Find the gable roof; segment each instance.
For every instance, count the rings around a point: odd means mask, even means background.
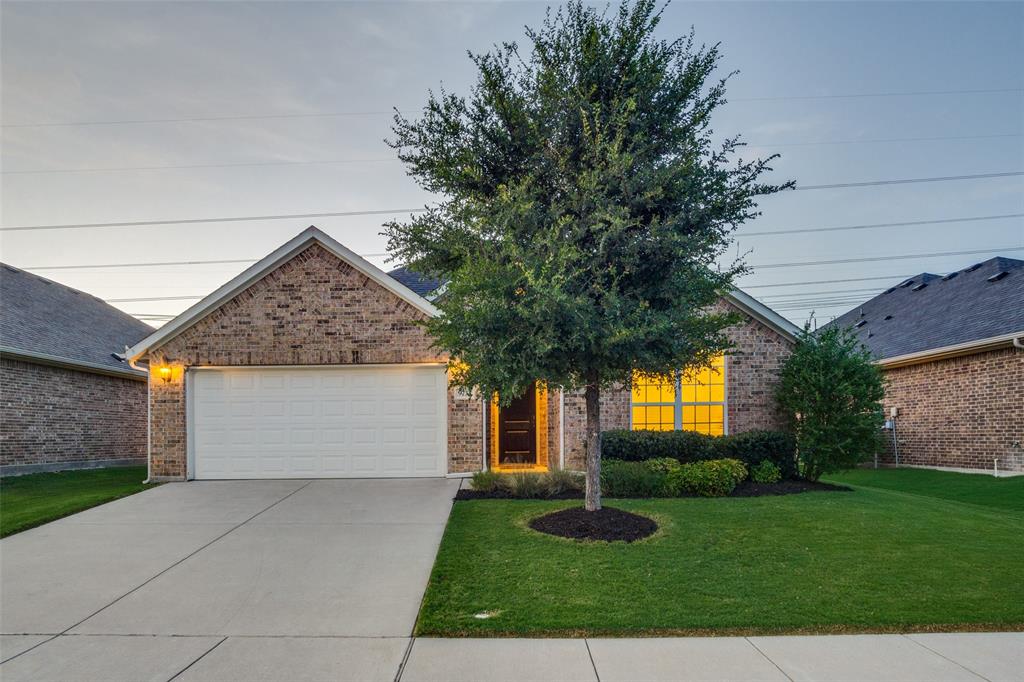
[[[800,331],[797,326],[742,290],[735,288],[725,295],[726,300],[743,312],[756,319],[792,342]],[[417,293],[425,296],[438,291],[444,284],[443,280],[422,275],[404,266],[387,273]]]
[[[9,265],[0,264],[0,353],[58,365],[77,367],[87,370],[142,376],[139,372],[112,356],[153,331],[152,327],[91,295]]]
[[[137,360],[149,350],[183,331],[214,310],[314,243],[318,244],[331,253],[415,308],[432,317],[439,312],[431,303],[394,278],[350,250],[315,226],[310,226],[290,240],[248,268],[231,280],[128,349],[125,356],[131,361]]]
[[[832,321],[828,324],[853,328],[859,338],[877,359],[882,361],[1014,334],[1024,334],[1024,261],[1005,257],[996,257],[944,276],[928,273],[922,273],[901,282]]]

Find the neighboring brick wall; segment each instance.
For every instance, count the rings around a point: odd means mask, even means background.
[[[886,370],[885,414],[894,406],[899,408],[896,429],[901,464],[961,468],[993,469],[993,459],[999,458],[1001,468],[1007,469],[1021,466],[1024,453],[1015,443],[1024,443],[1024,351],[1008,348],[971,355]],[[887,451],[880,457],[883,462],[894,463],[891,434],[887,432]]]
[[[152,463],[155,476],[179,478],[186,474],[186,445],[184,371],[188,366],[327,365],[434,362],[446,361],[448,357],[432,347],[432,340],[419,323],[427,316],[418,310],[315,243],[175,337],[149,352],[154,365],[166,363],[173,368],[170,383],[154,377],[152,395]],[[479,469],[482,455],[481,404],[449,396],[449,466],[453,472]]]
[[[736,433],[759,429],[778,429],[783,427],[783,420],[775,404],[774,391],[783,365],[791,352],[792,343],[770,328],[747,315],[744,321],[727,329],[727,335],[733,346],[726,360],[728,433]],[[585,405],[582,390],[565,394],[565,468],[583,468],[585,464],[585,432],[586,426]],[[602,391],[601,410],[602,430],[628,429],[630,424],[631,395],[624,389]],[[715,312],[740,312],[724,300],[714,307]]]
[[[146,453],[146,382],[3,358],[0,362],[0,467],[34,467],[40,465],[60,465],[53,468],[83,466],[104,461],[133,460],[144,465]]]

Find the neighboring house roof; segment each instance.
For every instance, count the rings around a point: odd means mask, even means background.
[[[794,340],[799,332],[798,327],[753,297],[739,289],[735,288],[724,297],[736,307],[774,330],[789,340]],[[442,288],[444,282],[440,279],[422,275],[404,266],[387,273],[417,293],[424,296],[428,296]]]
[[[852,327],[862,342],[882,364],[889,364],[898,358],[927,356],[930,351],[963,350],[1024,334],[1024,261],[1003,257],[996,257],[944,276],[922,273],[903,281],[832,321],[828,324]]]
[[[431,303],[405,285],[350,250],[316,227],[312,225],[231,280],[128,349],[125,356],[132,361],[138,360],[150,349],[168,340],[223,304],[314,243],[318,244],[334,255],[425,314],[433,316],[439,312]]]
[[[135,375],[142,374],[112,356],[153,331],[150,326],[91,295],[6,264],[0,264],[0,352],[6,355],[95,371]]]

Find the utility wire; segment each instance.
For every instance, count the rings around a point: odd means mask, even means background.
[[[918,254],[907,254],[896,256],[882,256],[847,259],[764,264],[750,266],[753,270],[787,267],[793,267],[887,260],[911,259],[958,255],[965,255],[1024,250],[1024,246],[1019,247],[1000,247],[988,249]],[[224,260],[205,260],[162,262],[149,262],[39,266],[20,268],[27,271],[48,270],[145,267],[253,263],[258,259],[226,259]],[[382,256],[387,254],[364,254],[364,257]]]
[[[239,120],[322,118],[336,117],[390,115],[401,110],[393,109],[379,110],[253,115],[144,119],[103,120],[62,122],[47,122],[4,124],[0,127],[8,128],[59,127],[109,125],[224,121]],[[741,102],[832,99],[877,98],[971,94],[1023,93],[1023,88],[998,88],[996,89],[978,89],[923,91],[910,91],[817,95],[809,95],[731,98],[731,102]]]
[[[831,279],[825,280],[794,282],[779,283],[756,285],[744,285],[742,289],[767,288],[771,288],[825,284],[855,282],[881,280],[888,280],[900,282],[905,280],[912,275],[901,275],[899,276],[880,276],[857,278]]]
[[[423,212],[428,209],[422,208],[404,208],[361,211],[335,212],[295,214],[269,215],[168,220],[99,223],[1,227],[0,231],[20,231],[66,229],[76,229],[122,227],[145,227],[169,225],[213,223],[289,219],[299,219],[329,217],[341,217]]]
[[[855,225],[830,227],[804,228],[755,232],[736,232],[736,238],[759,236],[806,233],[870,229],[888,227],[902,227],[963,222],[985,221],[1019,217],[1024,217],[1024,212],[1008,214],[927,220]]]
[[[989,173],[981,174],[901,179],[829,184],[796,186],[792,191],[799,191],[840,188],[922,183],[952,181],[1016,176],[1024,175],[1024,171]]]
[[[827,145],[868,144],[910,142],[974,140],[1001,138],[1012,138],[1021,137],[1021,133],[1010,133],[1008,134],[1000,134],[965,136],[904,137],[898,138],[855,139],[772,143],[763,143],[745,142],[746,146],[753,148],[776,147],[793,147]]]

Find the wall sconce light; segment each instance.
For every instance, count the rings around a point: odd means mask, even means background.
[[[159,374],[162,380],[169,383],[171,379],[171,369],[168,365],[164,365],[159,368]]]

